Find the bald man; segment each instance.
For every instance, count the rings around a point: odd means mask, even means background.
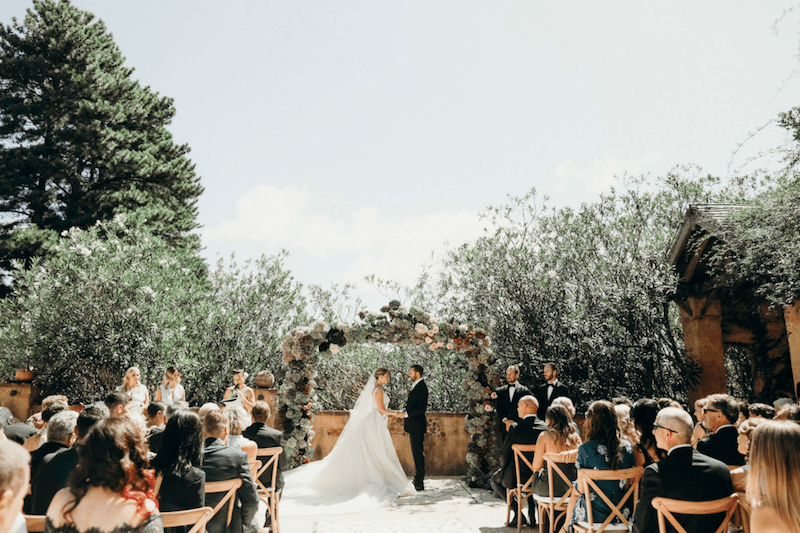
[[[709,501],[728,497],[733,491],[729,469],[723,462],[704,455],[693,448],[690,443],[693,431],[693,422],[691,417],[685,410],[670,407],[660,410],[657,416],[653,431],[658,448],[665,450],[669,453],[664,459],[647,467],[641,481],[640,490],[640,499],[637,505],[632,525],[631,533],[658,533],[657,514],[651,503],[654,497],[660,497],[689,501]],[[715,531],[721,523],[724,515],[677,515],[676,518],[687,531]]]

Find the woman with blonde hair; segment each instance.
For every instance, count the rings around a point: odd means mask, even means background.
[[[138,367],[133,366],[127,369],[123,382],[116,390],[127,394],[131,400],[131,408],[141,413],[146,409],[150,402],[149,393],[146,386],[140,382],[141,373]]]
[[[533,459],[533,468],[535,475],[533,486],[533,492],[542,496],[549,496],[549,476],[544,457],[545,453],[560,453],[577,449],[582,443],[580,436],[572,423],[568,410],[562,405],[553,403],[546,411],[547,431],[540,434],[536,442],[536,449]],[[554,477],[554,492],[556,496],[560,496],[567,492],[568,487],[558,475]],[[569,477],[574,478],[577,474],[573,464],[570,472],[564,472]]]
[[[617,416],[618,426],[621,438],[627,440],[632,444],[639,442],[639,435],[631,418],[631,407],[625,404],[617,404],[613,406]]]
[[[242,433],[252,422],[250,417],[246,410],[240,404],[227,405],[223,410],[230,420],[228,446],[242,450],[248,455],[248,460],[252,461],[256,460],[258,445],[253,441],[243,436]]]
[[[747,479],[747,498],[751,505],[751,530],[763,533],[800,533],[800,444],[800,426],[796,422],[767,420],[759,425],[752,433],[750,441],[750,472]]]
[[[168,406],[177,401],[186,401],[185,389],[181,384],[180,372],[176,367],[170,366],[165,371],[162,382],[156,392],[155,401],[163,402]]]

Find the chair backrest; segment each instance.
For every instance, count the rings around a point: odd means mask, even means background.
[[[513,444],[512,448],[514,455],[516,477],[517,487],[521,487],[522,492],[530,492],[533,479],[533,468],[532,461],[536,448],[535,444],[528,445],[520,444]],[[526,467],[529,473],[523,481],[522,477],[522,469],[520,462]]]
[[[578,490],[585,496],[587,512],[587,522],[593,525],[592,508],[592,491],[596,493],[608,507],[611,512],[603,523],[596,529],[592,527],[593,531],[601,532],[617,517],[630,529],[630,523],[621,510],[630,499],[633,512],[639,497],[639,483],[644,471],[643,466],[625,469],[613,470],[600,470],[585,468],[578,470]],[[595,481],[620,481],[628,480],[627,489],[620,500],[616,503],[611,500],[598,485]]]
[[[209,506],[199,508],[181,511],[163,512],[161,514],[163,526],[165,528],[184,526],[194,526],[186,533],[204,533],[207,522],[214,515],[214,510]]]
[[[205,494],[223,492],[227,492],[223,498],[219,501],[212,511],[212,518],[223,507],[226,502],[228,503],[228,509],[226,526],[230,525],[235,504],[235,500],[234,496],[237,490],[242,484],[242,478],[237,478],[228,480],[211,482],[205,482]]]
[[[686,529],[682,527],[673,514],[706,515],[725,513],[725,517],[715,533],[726,532],[732,516],[737,508],[739,501],[739,495],[735,493],[726,498],[710,501],[685,501],[656,497],[651,501],[658,514],[659,533],[666,533],[666,518],[678,533],[687,533]]]
[[[254,477],[254,480],[257,484],[259,489],[267,492],[276,490],[278,467],[278,459],[283,451],[283,447],[272,447],[270,448],[259,448],[257,451],[257,457],[261,458],[262,462],[261,466],[258,468],[257,473]],[[260,479],[261,475],[269,469],[271,466],[271,482],[269,487],[265,486]]]
[[[45,515],[23,515],[26,523],[26,528],[29,533],[40,533],[44,532],[45,524]]]
[[[573,490],[573,486],[572,482],[577,479],[577,471],[575,464],[577,457],[577,449],[558,453],[545,453],[543,456],[548,469],[549,496],[553,501],[558,495],[559,499],[555,503],[556,506],[560,506],[568,501]],[[557,491],[556,488],[563,489]]]
[[[252,477],[254,482],[255,482],[258,472],[262,465],[262,462],[259,460],[253,460],[248,462],[251,474],[251,478]]]

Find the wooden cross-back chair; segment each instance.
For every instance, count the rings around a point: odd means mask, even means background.
[[[283,447],[273,447],[269,448],[259,448],[257,451],[257,457],[261,458],[262,462],[254,478],[260,496],[267,506],[272,521],[271,526],[273,533],[280,533],[279,512],[279,494],[277,488],[277,476],[279,468],[278,463],[280,455],[283,451]],[[271,466],[271,475],[269,487],[260,481],[260,476],[266,472]]]
[[[536,445],[513,444],[512,448],[515,465],[515,470],[516,486],[512,489],[506,489],[507,514],[506,521],[506,527],[509,526],[512,502],[516,497],[517,505],[517,529],[520,533],[523,517],[522,510],[527,499],[532,497],[532,491],[533,471],[532,460],[536,449]],[[525,480],[521,479],[521,461],[531,473]]]
[[[226,493],[213,509],[210,519],[220,511],[227,502],[228,506],[226,527],[231,524],[233,512],[236,501],[235,495],[237,490],[242,484],[242,478],[236,478],[228,480],[211,482],[205,482],[205,494],[213,493],[226,492]]]
[[[674,527],[678,533],[687,533],[686,529],[680,524],[673,514],[692,515],[705,515],[725,513],[724,519],[714,533],[722,533],[727,532],[731,518],[736,510],[739,502],[739,495],[735,493],[726,498],[710,501],[684,501],[659,497],[653,498],[652,503],[657,512],[659,528],[659,533],[667,533],[666,520]]]
[[[165,528],[184,526],[194,526],[186,533],[205,533],[205,527],[208,521],[214,515],[214,510],[209,506],[193,509],[180,511],[162,512],[161,514],[163,526]]]
[[[43,533],[45,526],[45,515],[23,515],[26,523],[26,528],[29,533]]]
[[[577,458],[577,449],[558,453],[546,453],[543,457],[547,466],[549,495],[545,496],[537,494],[532,495],[537,504],[539,517],[540,533],[544,533],[544,517],[547,517],[549,524],[549,532],[554,533],[556,521],[565,516],[568,508],[568,504],[574,490],[572,482],[576,480],[577,471],[574,477],[566,474],[562,469],[562,465],[574,465]],[[555,496],[554,485],[554,479],[562,479],[569,489],[561,496]]]
[[[632,468],[616,470],[598,470],[585,468],[578,470],[578,491],[584,495],[587,513],[587,519],[573,524],[573,529],[580,532],[595,533],[600,533],[604,531],[628,531],[630,527],[629,518],[624,517],[623,508],[630,499],[632,507],[630,516],[632,517],[639,494],[639,483],[644,470],[641,466]],[[614,503],[610,499],[598,485],[595,481],[621,481],[628,480],[627,489],[618,503]],[[609,515],[600,525],[593,522],[591,492],[595,493],[609,507],[610,511]],[[620,519],[621,523],[612,523],[615,517]]]

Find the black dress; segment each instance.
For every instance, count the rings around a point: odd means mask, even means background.
[[[79,530],[72,524],[63,524],[58,527],[54,527],[49,517],[45,518],[45,533],[163,533],[162,519],[160,515],[151,515],[141,524],[137,526],[124,525],[116,527],[108,531],[105,531],[98,528],[90,528],[84,531]]]

